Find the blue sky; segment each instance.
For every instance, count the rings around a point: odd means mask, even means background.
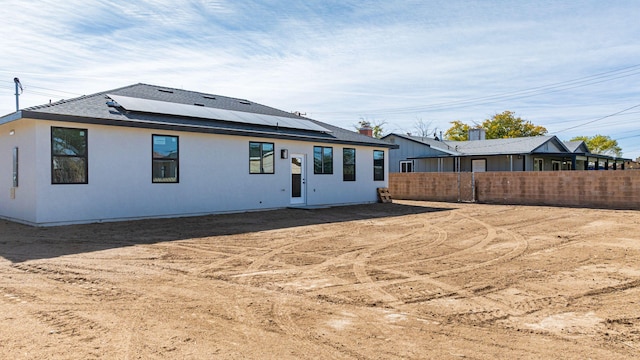
[[[640,156],[640,1],[521,1],[515,0],[469,1],[248,1],[241,0],[141,1],[34,1],[2,0],[3,24],[0,29],[0,116],[15,110],[13,77],[19,77],[24,87],[19,106],[26,107],[116,88],[140,82],[243,98],[284,110],[305,112],[309,117],[352,130],[360,119],[382,124],[386,132],[417,133],[416,124],[421,121],[436,131],[446,131],[453,120],[476,123],[508,109],[566,141],[573,136],[604,134],[618,140],[627,159]]]

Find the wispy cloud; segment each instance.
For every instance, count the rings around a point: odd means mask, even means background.
[[[350,129],[361,117],[385,122],[388,130],[411,132],[418,118],[432,122],[432,126],[445,130],[453,119],[479,122],[495,113],[509,109],[552,132],[590,121],[638,104],[640,70],[616,78],[604,77],[602,82],[541,92],[532,96],[493,97],[491,101],[471,100],[501,94],[515,94],[524,90],[586,77],[640,63],[637,36],[640,32],[640,8],[635,1],[526,2],[502,1],[353,1],[178,1],[23,1],[3,1],[4,24],[0,29],[0,114],[13,111],[13,76],[19,76],[26,89],[20,100],[23,107],[141,82],[246,98],[286,110],[304,112],[317,119]],[[620,139],[626,156],[640,156],[638,113],[617,115],[557,134],[562,138],[600,133]]]

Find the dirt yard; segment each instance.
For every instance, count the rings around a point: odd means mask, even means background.
[[[310,210],[296,209],[166,220],[154,220],[44,228],[33,228],[0,220],[0,359],[237,359],[241,358],[294,359],[552,359],[640,359],[640,211],[626,211],[398,201],[393,203]]]

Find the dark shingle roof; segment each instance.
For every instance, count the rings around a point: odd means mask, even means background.
[[[581,140],[579,141],[565,141],[563,142],[564,144],[569,150],[570,151],[574,153],[577,152],[584,144],[584,149],[585,149],[589,150],[586,147],[586,145],[583,140],[582,142]],[[584,151],[587,152],[589,151]]]
[[[502,155],[503,154],[526,154],[533,153],[544,144],[551,141],[555,142],[560,148],[565,145],[554,136],[543,136],[497,139],[462,141],[444,141],[436,140],[432,138],[397,134],[392,134],[394,135],[414,141],[425,144],[435,149],[440,150],[454,156]],[[560,150],[569,152],[566,148]]]
[[[393,148],[395,145],[328,124],[243,99],[158,86],[141,83],[80,97],[28,108],[22,110],[22,117],[26,118],[45,119],[74,122],[177,130],[275,138],[298,139],[302,140],[365,145]],[[193,117],[168,115],[130,111],[120,108],[108,107],[106,94],[125,96],[134,98],[200,106],[265,115],[277,116],[310,121],[330,131],[325,132],[277,127]]]
[[[554,136],[536,136],[534,137],[527,137],[500,139],[479,140],[467,141],[447,141],[448,145],[453,147],[458,151],[466,155],[489,155],[512,154],[526,154],[535,152],[540,147],[544,144],[555,139],[561,147],[564,145]]]

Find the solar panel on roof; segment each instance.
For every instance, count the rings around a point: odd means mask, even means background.
[[[107,94],[107,96],[116,102],[123,108],[128,111],[133,111],[159,114],[180,116],[200,118],[269,126],[306,130],[321,132],[331,132],[331,131],[308,120],[261,114],[208,107],[154,100]]]

